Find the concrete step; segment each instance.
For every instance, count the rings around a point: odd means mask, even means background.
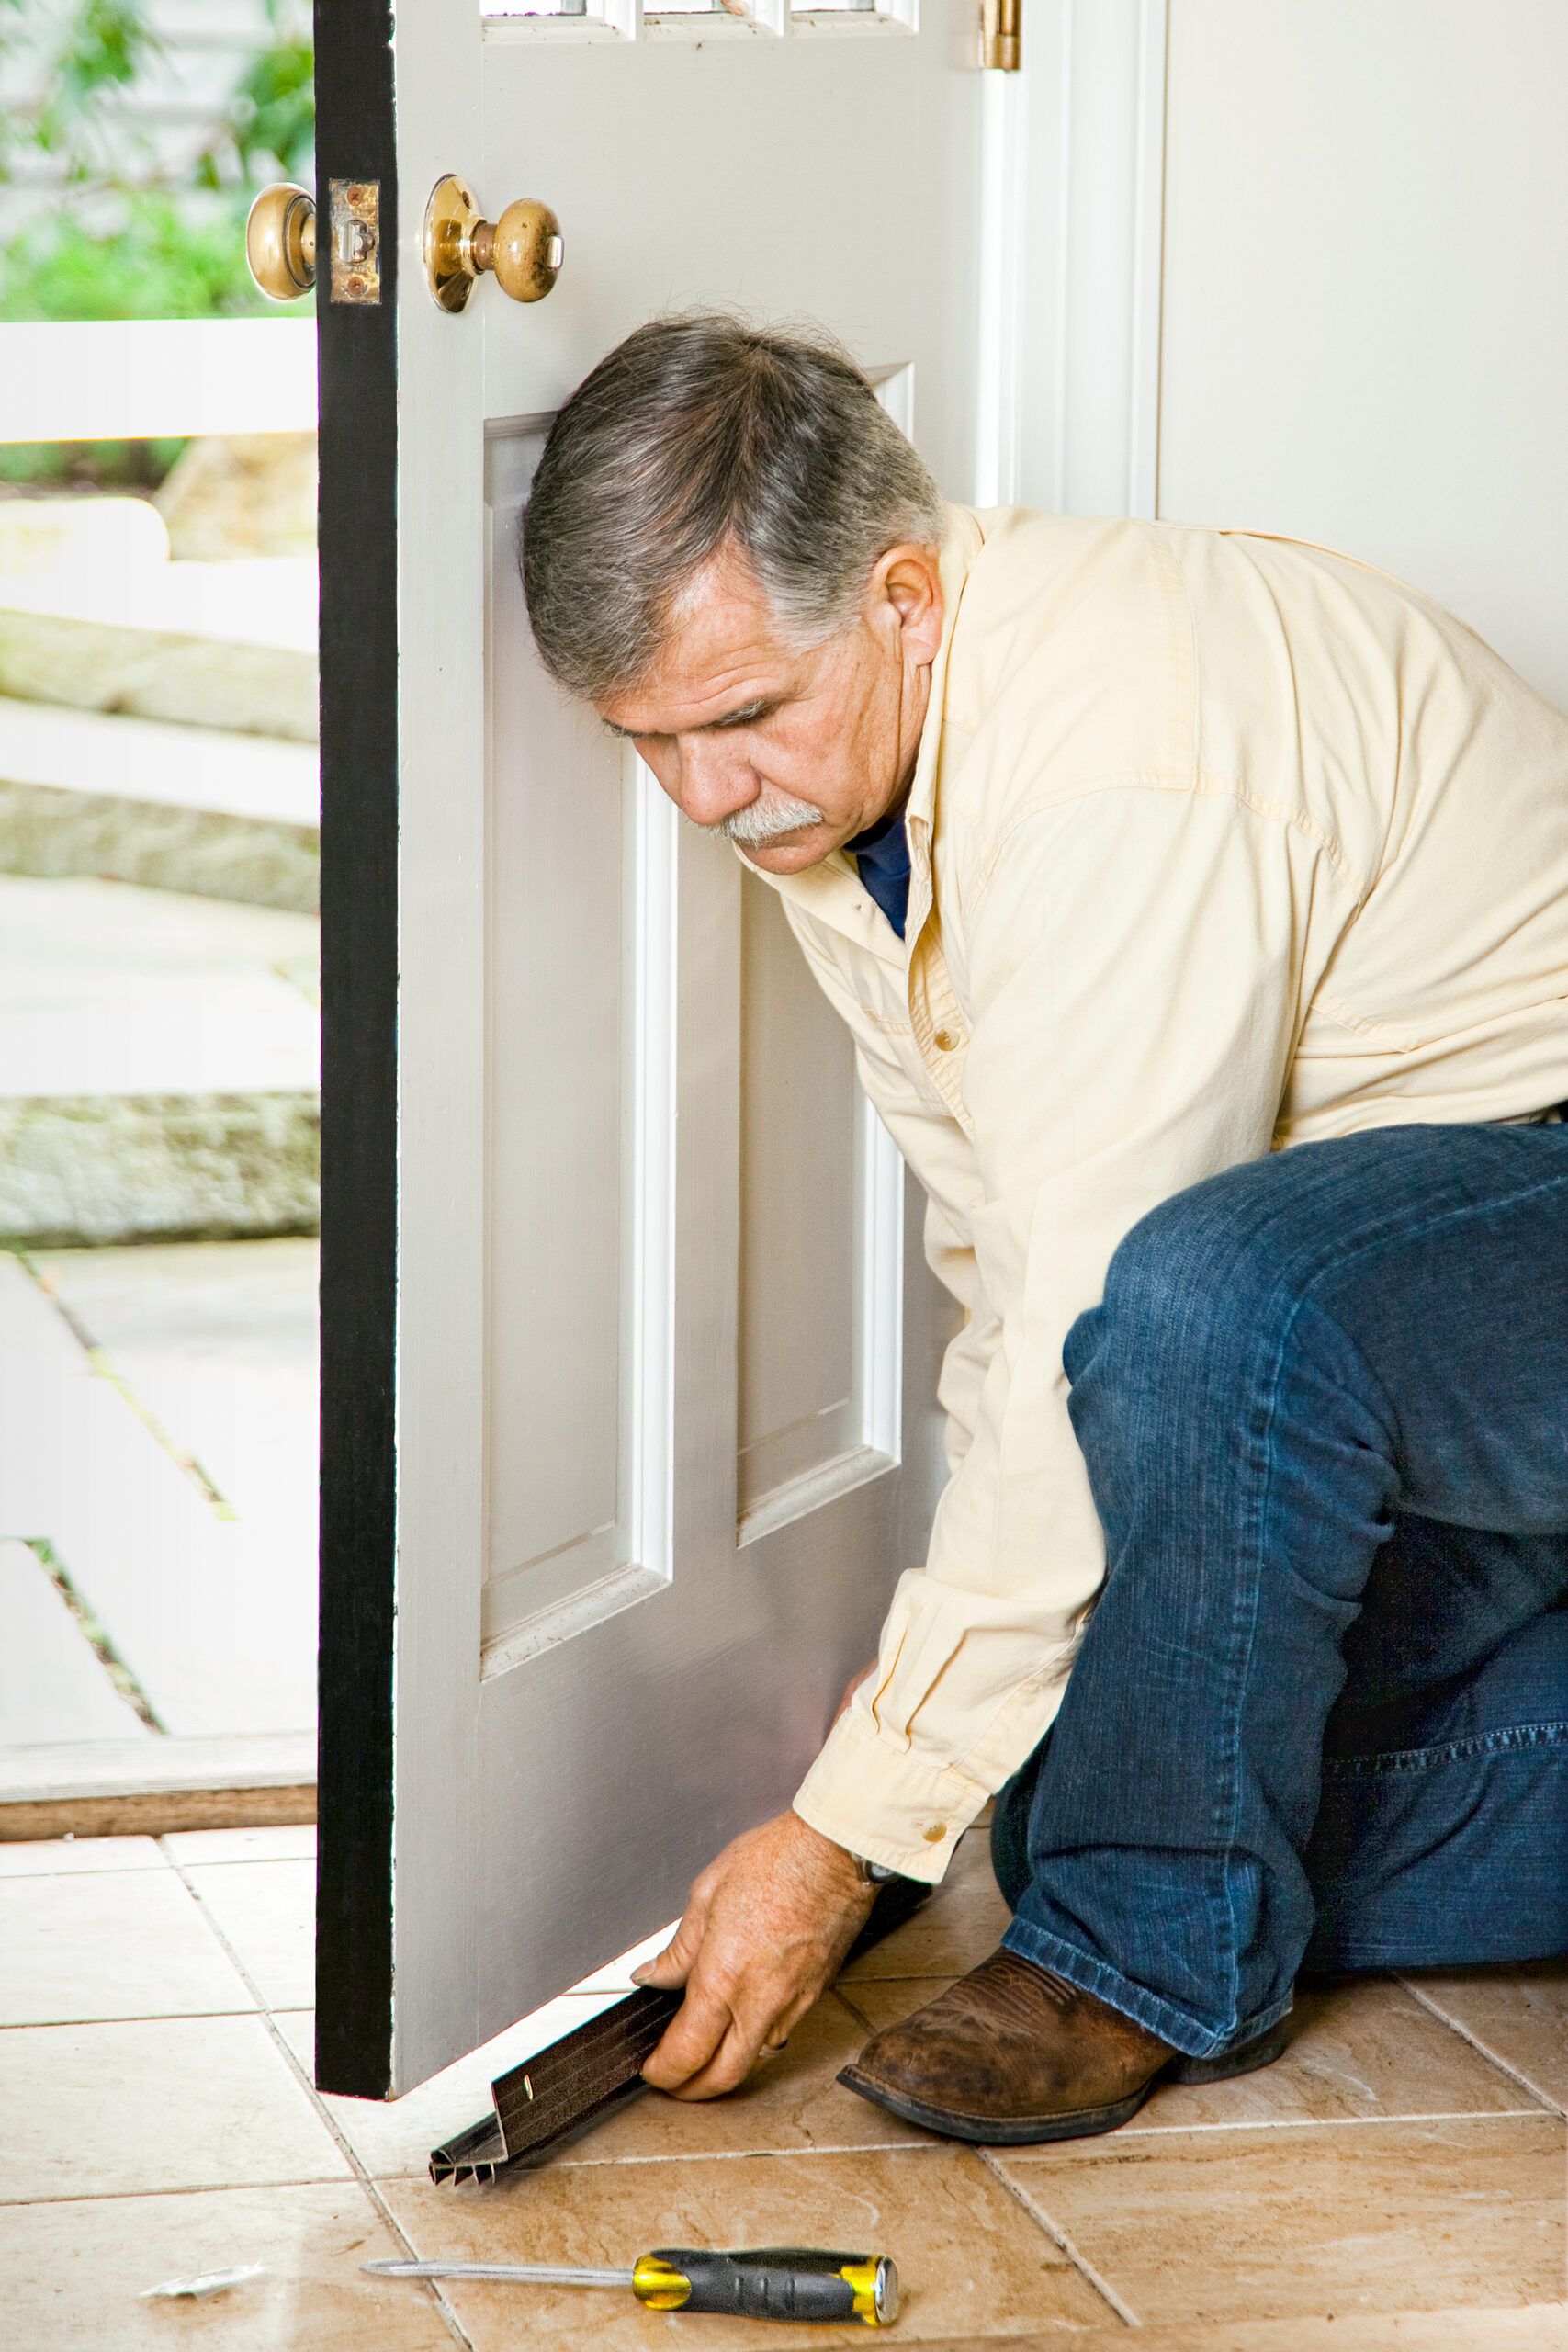
[[[67,1838],[79,1841],[68,1850],[82,1854],[85,1841],[113,1839],[114,1868],[124,1867],[125,1839],[182,1834],[271,1835],[265,1825],[312,1824],[316,1816],[314,1733],[277,1735],[176,1736],[133,1740],[0,1745],[0,1859],[8,1845]]]
[[[0,697],[0,872],[41,876],[96,876],[304,912],[314,911],[319,899],[319,764],[314,748],[305,743]]]
[[[0,877],[0,1242],[42,1244],[311,1231],[319,1213],[319,1016],[313,998],[317,924],[307,915],[191,898],[113,881]]]
[[[317,592],[314,559],[296,557],[151,564],[135,572],[12,574],[0,579],[0,694],[73,707],[311,742],[317,735],[316,636]]]

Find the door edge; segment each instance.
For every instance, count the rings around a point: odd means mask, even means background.
[[[390,2087],[393,1977],[391,1881],[396,1503],[395,1398],[397,1190],[398,741],[396,307],[398,240],[392,14],[389,0],[315,0],[318,189],[324,199],[333,182],[378,182],[379,300],[332,299],[325,240],[318,306],[322,997],[321,1502],[315,2076],[323,2091],[383,2098]]]

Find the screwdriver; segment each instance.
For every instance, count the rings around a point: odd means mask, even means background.
[[[668,2247],[643,2255],[630,2269],[476,2263],[374,2261],[362,2267],[374,2275],[429,2279],[499,2280],[548,2285],[631,2289],[637,2299],[651,2310],[716,2313],[795,2322],[841,2322],[858,2318],[869,2327],[888,2326],[897,2318],[899,2290],[896,2267],[889,2257],[809,2248],[768,2247],[725,2253]]]

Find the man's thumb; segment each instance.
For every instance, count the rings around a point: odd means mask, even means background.
[[[631,1972],[634,1984],[659,1989],[676,1989],[685,1984],[694,1962],[701,1941],[701,1925],[689,1911],[678,1925],[675,1934],[664,1950]]]

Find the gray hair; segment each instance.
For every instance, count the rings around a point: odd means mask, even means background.
[[[847,354],[824,335],[763,332],[725,314],[662,318],[637,329],[596,366],[555,418],[524,516],[520,562],[530,622],[545,666],[573,694],[602,701],[639,683],[654,666],[682,590],[728,540],[745,553],[779,626],[801,645],[821,643],[851,620],[877,560],[897,544],[939,545],[944,531],[942,500],[929,470]]]

